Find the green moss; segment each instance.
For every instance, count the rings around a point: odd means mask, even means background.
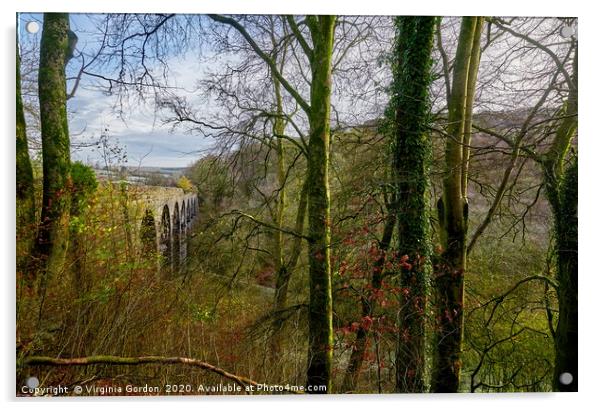
[[[307,385],[324,385],[330,393],[332,385],[331,375],[332,369],[333,337],[331,272],[330,259],[330,200],[328,174],[330,131],[331,66],[335,20],[335,16],[320,16],[309,19],[314,49],[312,64],[311,103],[308,165],[307,169],[308,187],[308,246],[310,291],[309,312],[309,343],[307,381]]]
[[[403,392],[419,392],[424,390],[425,342],[425,310],[427,293],[426,280],[429,265],[430,249],[427,193],[429,182],[428,174],[431,157],[431,147],[428,131],[430,116],[429,88],[432,80],[431,71],[432,60],[431,55],[436,17],[397,17],[395,21],[396,29],[395,57],[392,66],[394,78],[390,105],[387,111],[388,133],[393,134],[392,143],[393,168],[396,190],[395,206],[398,225],[398,255],[408,255],[412,268],[399,272],[400,287],[410,291],[407,295],[400,295],[399,332],[396,362],[396,390]],[[403,332],[413,336],[410,340],[403,342]]]
[[[45,13],[40,49],[40,65],[38,77],[38,85],[42,142],[43,176],[43,194],[41,220],[36,249],[37,255],[43,263],[42,271],[44,282],[47,275],[52,275],[62,270],[64,264],[68,243],[68,223],[71,199],[71,179],[70,144],[66,106],[65,54],[68,46],[69,15],[64,13]],[[45,286],[43,281],[41,288]]]
[[[17,43],[16,64],[16,201],[16,208],[17,246],[17,265],[19,270],[25,269],[27,261],[35,235],[35,200],[34,181],[32,165],[30,160],[26,130],[26,126],[21,91],[20,64],[19,48]]]

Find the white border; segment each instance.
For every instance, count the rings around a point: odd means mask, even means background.
[[[20,0],[16,2],[3,1],[1,17],[2,23],[1,62],[3,95],[1,109],[3,130],[1,177],[3,192],[0,208],[2,225],[0,244],[2,274],[2,346],[3,368],[0,374],[1,397],[9,406],[62,408],[71,405],[98,408],[117,405],[127,407],[163,408],[167,406],[190,406],[196,408],[230,407],[260,409],[286,406],[287,410],[321,406],[365,409],[372,406],[430,409],[454,408],[471,409],[501,409],[543,406],[547,409],[591,408],[602,401],[596,394],[599,390],[600,364],[601,308],[599,303],[602,284],[600,279],[602,272],[598,256],[602,229],[599,216],[601,205],[600,163],[602,156],[602,130],[599,122],[601,97],[600,74],[602,63],[600,59],[600,16],[592,2],[507,0],[490,1],[430,0],[426,1],[380,0],[279,0],[166,1],[148,0],[141,2],[114,0],[91,2],[79,0]],[[381,395],[314,397],[216,397],[141,399],[108,398],[87,400],[81,399],[22,400],[14,402],[14,299],[15,149],[12,137],[15,125],[14,104],[14,39],[15,15],[17,11],[121,12],[236,13],[300,13],[443,15],[496,15],[579,16],[580,63],[580,136],[579,140],[580,164],[580,286],[580,394],[570,394],[409,395],[405,396]]]

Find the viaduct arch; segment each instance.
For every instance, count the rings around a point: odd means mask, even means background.
[[[179,188],[143,186],[136,194],[134,213],[130,217],[135,219],[138,226],[141,252],[145,256],[158,256],[160,270],[167,274],[176,273],[187,257],[187,237],[191,231],[191,227],[198,214],[198,196],[193,193],[186,193]]]

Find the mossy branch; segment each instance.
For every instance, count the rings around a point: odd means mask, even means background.
[[[148,356],[132,357],[125,357],[115,356],[99,355],[94,356],[75,358],[55,358],[44,356],[30,356],[25,358],[22,363],[25,366],[43,366],[47,365],[54,366],[83,366],[103,364],[110,365],[134,365],[151,364],[155,363],[160,364],[181,364],[200,368],[222,376],[227,379],[232,380],[244,388],[246,385],[258,386],[258,383],[248,378],[230,373],[220,368],[205,362],[191,358],[181,357]]]

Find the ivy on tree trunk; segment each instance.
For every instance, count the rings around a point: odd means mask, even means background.
[[[396,21],[397,35],[393,73],[393,94],[390,108],[394,117],[393,162],[396,190],[395,206],[398,222],[398,256],[408,259],[399,271],[400,297],[400,307],[398,315],[398,333],[396,353],[396,392],[420,392],[424,390],[426,305],[427,291],[426,279],[430,252],[427,198],[429,161],[431,156],[427,129],[430,113],[429,90],[431,82],[431,55],[436,17],[397,17]]]
[[[553,377],[553,386],[555,391],[578,391],[578,248],[577,243],[578,235],[577,212],[578,178],[577,161],[576,156],[565,172],[564,165],[577,130],[578,122],[578,54],[576,49],[573,61],[573,71],[567,99],[559,114],[562,118],[556,130],[555,137],[542,162],[545,189],[554,220],[554,231],[558,306],[558,321],[554,335],[556,356]],[[565,385],[559,381],[562,373],[570,373],[573,379],[571,383]]]
[[[558,391],[578,391],[578,305],[577,301],[578,277],[578,219],[577,215],[578,173],[577,160],[575,159],[567,170],[562,183],[559,208],[554,210],[556,244],[555,244],[557,272],[559,313],[557,327],[555,333],[555,345],[556,357],[554,369],[554,388]],[[564,384],[560,382],[562,373],[569,373],[573,378],[571,383]]]

